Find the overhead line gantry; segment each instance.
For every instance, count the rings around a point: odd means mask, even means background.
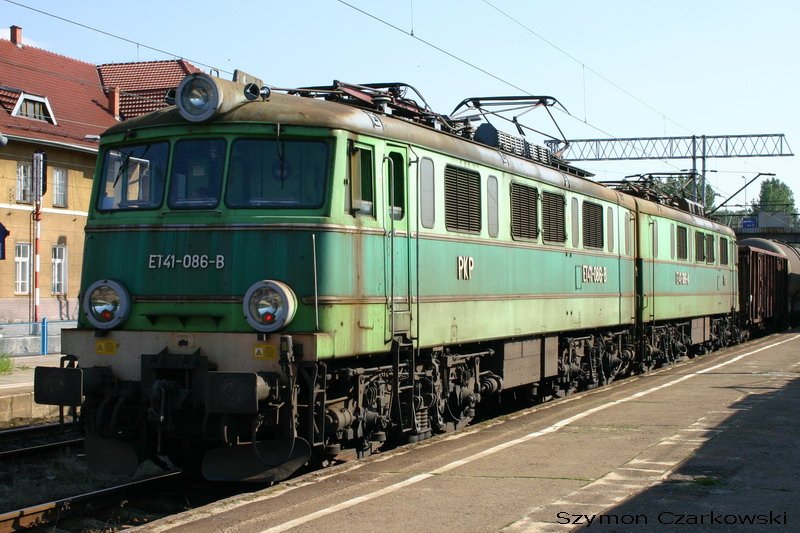
[[[698,202],[697,171],[697,160],[701,161],[702,200],[705,205],[705,178],[707,158],[724,158],[794,156],[783,134],[752,134],[750,135],[738,135],[663,137],[609,138],[601,139],[545,140],[545,144],[551,152],[568,161],[656,160],[679,159],[691,159],[694,179],[694,199]]]

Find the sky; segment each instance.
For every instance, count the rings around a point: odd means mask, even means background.
[[[795,62],[800,55],[800,37],[796,35],[800,4],[794,0],[741,1],[737,0],[563,0],[556,2],[509,0],[268,0],[232,3],[139,0],[124,7],[109,1],[0,0],[0,37],[7,38],[10,25],[22,26],[25,43],[95,64],[185,58],[200,68],[230,79],[233,69],[245,70],[277,88],[329,84],[335,79],[353,83],[402,81],[415,87],[435,111],[447,115],[466,97],[530,94],[555,96],[568,111],[553,113],[567,139],[708,135],[785,134],[791,151],[800,152],[800,70]],[[800,205],[800,155],[792,157],[707,159],[707,178],[721,203],[759,173],[772,173],[791,188]],[[577,163],[594,174],[598,180],[618,180],[630,174],[679,171],[691,168],[691,160]],[[558,134],[543,109],[525,115],[527,125]],[[759,179],[728,203],[741,204],[759,197]]]

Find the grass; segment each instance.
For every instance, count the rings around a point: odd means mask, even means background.
[[[12,370],[13,366],[13,361],[8,355],[2,354],[0,357],[0,374],[10,374]]]

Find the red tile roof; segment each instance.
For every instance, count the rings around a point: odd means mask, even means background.
[[[129,119],[161,108],[166,106],[164,99],[167,89],[176,88],[182,79],[188,74],[201,71],[184,60],[168,60],[164,61],[106,64],[97,66],[104,88],[109,89],[115,87],[120,88],[120,114],[122,118]]]
[[[52,141],[95,148],[97,143],[85,140],[85,135],[97,135],[117,121],[109,114],[107,97],[103,91],[97,69],[94,65],[30,46],[18,47],[10,41],[0,39],[0,132],[8,136],[16,136],[46,141]],[[11,115],[21,92],[47,97],[57,124]]]

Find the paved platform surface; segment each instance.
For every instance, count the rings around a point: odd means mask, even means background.
[[[143,526],[141,531],[211,532],[350,531],[354,532],[461,531],[565,531],[588,527],[598,531],[799,531],[800,521],[800,334],[790,332],[771,336],[642,376],[475,426],[456,435],[440,437],[293,479],[262,491],[226,500]]]
[[[60,354],[45,355],[17,356],[11,358],[14,365],[11,374],[0,374],[0,423],[8,423],[16,419],[44,418],[58,415],[58,406],[46,406],[35,404],[33,397],[34,367],[39,366],[59,366]]]

